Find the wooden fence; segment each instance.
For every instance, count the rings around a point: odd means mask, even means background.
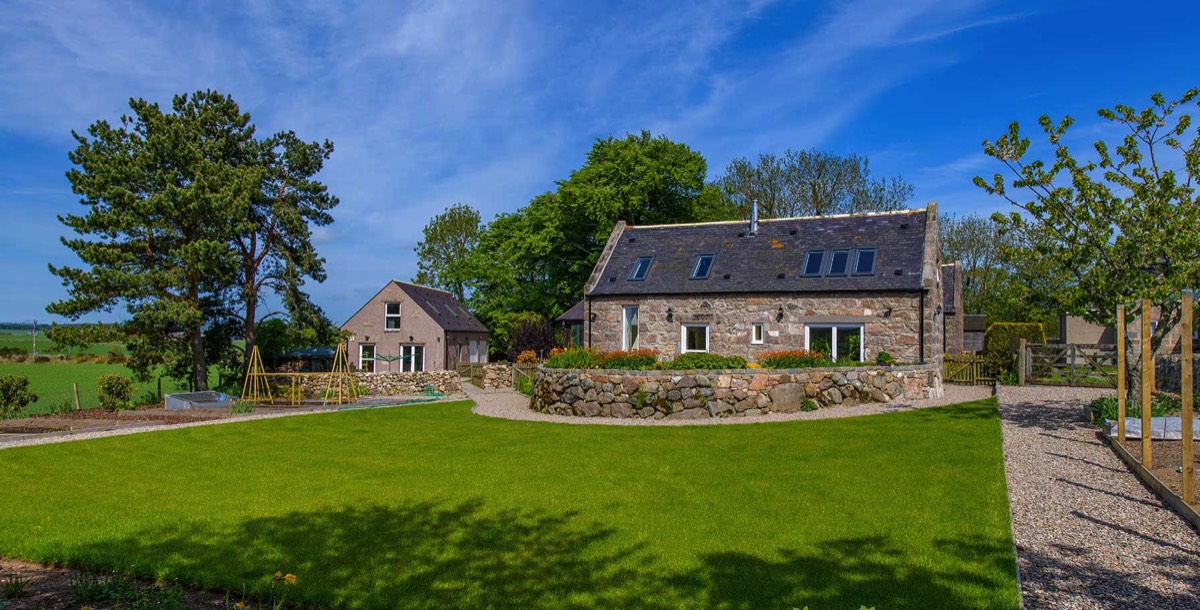
[[[1040,385],[1084,386],[1097,387],[1117,387],[1117,346],[1109,344],[1025,344],[1018,365],[1026,383]]]
[[[482,387],[483,368],[485,364],[475,363],[457,363],[456,369],[461,378],[468,378],[473,385]]]
[[[985,376],[985,360],[983,356],[974,354],[946,354],[943,358],[943,382],[968,385],[987,385],[993,383],[995,379]]]

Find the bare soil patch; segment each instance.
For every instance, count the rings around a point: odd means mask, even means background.
[[[1182,498],[1182,486],[1183,476],[1179,469],[1182,464],[1182,441],[1154,440],[1152,445],[1151,456],[1155,467],[1150,469],[1151,473],[1176,494]],[[1142,460],[1142,447],[1140,439],[1127,439],[1124,445],[1131,455],[1140,461]],[[1192,461],[1196,465],[1195,472],[1200,474],[1200,454],[1195,454]],[[1193,490],[1198,489],[1197,482],[1200,482],[1200,476],[1193,476]]]

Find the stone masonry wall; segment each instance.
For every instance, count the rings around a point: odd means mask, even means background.
[[[672,359],[680,351],[682,324],[707,323],[710,328],[710,352],[722,355],[739,355],[753,362],[766,351],[804,348],[805,324],[863,324],[865,357],[870,362],[879,352],[886,351],[901,362],[919,362],[920,308],[919,293],[904,294],[835,293],[817,296],[779,295],[727,295],[640,297],[593,297],[590,304],[595,320],[591,326],[591,345],[603,351],[622,349],[623,305],[639,305],[641,348],[659,350],[665,359]],[[940,300],[940,290],[935,301],[932,293],[926,297],[925,360],[930,363],[942,354],[942,315],[936,313]],[[752,327],[757,321],[765,324],[765,341],[762,345],[751,344]],[[666,320],[668,307],[672,310],[671,321]]]
[[[943,393],[941,362],[934,364],[887,367],[848,367],[777,370],[756,369],[716,371],[638,371],[555,369],[539,368],[535,380],[532,409],[550,414],[628,418],[687,419],[760,415],[766,413],[800,411],[805,399],[812,399],[819,408],[890,402],[899,398],[916,399],[941,397]]]
[[[357,383],[366,389],[368,394],[386,396],[420,394],[430,385],[436,392],[451,393],[460,391],[461,387],[457,371],[405,372],[354,373]],[[306,375],[301,378],[306,398],[315,398],[324,393],[329,386],[329,377],[325,375]]]
[[[511,388],[513,379],[512,366],[506,363],[494,363],[483,366],[483,374],[480,383],[484,389]]]

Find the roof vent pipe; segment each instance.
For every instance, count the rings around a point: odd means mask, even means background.
[[[753,236],[757,234],[759,219],[759,210],[757,200],[752,199],[751,204],[751,208],[750,223],[748,235]]]

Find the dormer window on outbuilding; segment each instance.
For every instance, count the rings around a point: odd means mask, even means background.
[[[714,258],[714,255],[702,255],[697,258],[691,275],[691,279],[707,279],[709,276]]]
[[[640,281],[645,279],[653,261],[653,256],[644,256],[638,258],[635,262],[631,273],[629,277],[629,281]]]

